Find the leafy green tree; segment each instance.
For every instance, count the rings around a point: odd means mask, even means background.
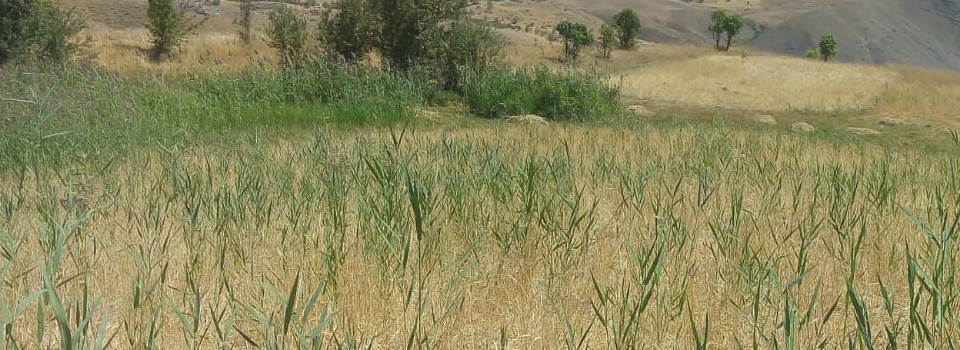
[[[30,23],[36,0],[0,0],[0,64],[4,63],[22,54],[30,45],[31,38]]]
[[[726,12],[722,10],[716,10],[711,13],[711,22],[708,30],[711,34],[715,41],[715,46],[717,50],[721,50],[722,48],[720,43],[725,33],[724,28],[727,16]]]
[[[557,31],[563,39],[564,43],[564,53],[567,60],[574,63],[578,58],[582,48],[590,45],[595,41],[587,26],[581,23],[574,23],[565,20],[558,24],[556,28]]]
[[[638,16],[632,9],[624,9],[624,10],[616,14],[613,18],[617,32],[618,32],[620,46],[625,49],[631,47],[636,36],[642,28],[642,25]]]
[[[80,44],[71,39],[85,27],[85,21],[72,10],[63,10],[50,0],[0,0],[0,64],[31,54],[37,59],[60,63],[65,62],[79,50]]]
[[[610,59],[611,53],[613,46],[617,44],[617,39],[614,27],[607,24],[602,24],[600,31],[600,37],[599,44],[601,51],[601,57]]]
[[[376,20],[380,24],[377,43],[377,48],[386,62],[392,67],[398,69],[407,69],[421,62],[429,53],[429,47],[437,45],[436,40],[443,37],[442,33],[446,30],[443,24],[458,20],[464,16],[467,4],[466,0],[371,0]]]
[[[270,42],[270,46],[278,50],[281,58],[281,65],[286,66],[299,62],[305,57],[305,45],[307,37],[306,20],[299,16],[289,7],[285,5],[281,5],[270,14],[269,21],[266,30]]]
[[[828,61],[829,59],[834,57],[838,52],[837,43],[833,35],[825,35],[820,39],[819,46],[819,51],[820,55],[824,62]]]
[[[338,11],[328,10],[322,16],[319,25],[319,38],[325,45],[328,51],[349,62],[353,62],[359,60],[376,46],[377,34],[378,29],[376,25],[377,22],[371,12],[366,0],[338,0],[336,4]]]
[[[733,37],[737,36],[741,31],[744,25],[743,19],[740,15],[734,14],[726,15],[723,24],[723,30],[726,35],[726,45],[723,51],[729,51],[732,41]]]
[[[179,46],[182,41],[189,35],[196,31],[201,22],[190,21],[185,18],[184,13],[174,1],[170,0],[147,0],[148,4],[148,20],[147,27],[153,37],[151,41],[153,45],[152,52],[153,57],[156,61],[160,59],[165,55],[169,55],[174,47]]]

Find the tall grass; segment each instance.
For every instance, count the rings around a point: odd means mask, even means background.
[[[5,348],[124,349],[200,348],[332,349],[589,348],[855,349],[956,347],[960,334],[955,273],[960,215],[960,161],[955,157],[741,129],[695,126],[617,128],[564,125],[544,128],[494,127],[456,131],[400,128],[358,131],[325,129],[277,137],[245,138],[228,147],[206,142],[182,148],[144,148],[115,159],[76,158],[52,168],[33,158],[0,170],[0,340]]]
[[[552,71],[546,65],[533,68],[514,68],[503,67],[484,72],[482,75],[471,75],[464,81],[463,92],[464,99],[472,113],[486,117],[501,117],[520,114],[537,114],[551,119],[562,120],[594,120],[618,115],[622,113],[619,88],[608,84],[595,75],[571,70]]]

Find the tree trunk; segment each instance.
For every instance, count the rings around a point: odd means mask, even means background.
[[[727,38],[726,45],[724,49],[724,51],[729,51],[732,40],[732,36],[730,35],[728,35]]]

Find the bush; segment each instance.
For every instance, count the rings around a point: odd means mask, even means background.
[[[147,0],[148,4],[148,20],[147,27],[153,37],[151,41],[153,45],[152,54],[154,60],[161,60],[163,57],[171,54],[171,50],[176,47],[189,35],[196,31],[201,22],[193,22],[186,19],[182,10],[175,4],[173,0]]]
[[[619,115],[622,111],[619,88],[612,86],[595,76],[573,70],[554,72],[546,67],[513,69],[501,67],[480,75],[472,75],[464,82],[463,97],[471,113],[479,116],[496,118],[510,115],[534,113],[555,120],[591,120]]]
[[[306,20],[294,13],[292,9],[285,5],[282,5],[271,13],[266,31],[270,42],[270,46],[278,50],[281,58],[281,64],[286,66],[303,61],[305,57],[305,44],[307,37],[306,24]]]
[[[820,51],[817,49],[808,49],[805,53],[805,57],[807,58],[814,59],[818,59],[820,56]]]

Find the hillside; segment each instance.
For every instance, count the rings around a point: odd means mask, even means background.
[[[799,1],[771,0],[733,1],[705,1],[700,5],[677,0],[653,0],[638,2],[623,0],[590,1],[578,0],[553,0],[559,5],[578,9],[602,18],[608,18],[621,8],[636,7],[647,26],[642,38],[655,41],[709,42],[704,23],[708,20],[709,12],[716,8],[722,8],[742,14],[754,22],[757,33],[746,29],[740,39],[762,50],[792,55],[803,55],[805,50],[815,46],[819,37],[825,34],[835,34],[841,47],[838,59],[842,61],[882,64],[905,64],[937,69],[960,70],[960,3],[956,0],[825,0]]]

